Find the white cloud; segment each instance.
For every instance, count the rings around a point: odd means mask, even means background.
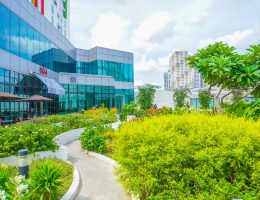
[[[164,68],[166,67],[167,69],[169,66],[169,59],[171,55],[171,54],[170,52],[167,56],[161,57],[158,59],[158,65]]]
[[[169,13],[165,11],[160,11],[162,12],[158,12],[154,13],[147,18],[138,26],[134,32],[134,35],[132,39],[132,45],[134,49],[143,49],[149,52],[150,51],[156,48],[158,44],[154,43],[148,41],[152,36],[159,32],[167,26],[172,20],[172,15]]]
[[[220,37],[212,38],[208,38],[204,40],[200,41],[199,46],[199,48],[202,48],[210,44],[214,44],[212,43],[221,41],[228,44],[232,46],[237,46],[242,43],[246,41],[254,32],[254,30],[252,29],[246,29],[248,30],[240,31],[236,31],[231,34],[225,35]]]
[[[135,72],[148,71],[152,69],[157,67],[157,64],[155,60],[151,59],[147,59],[146,55],[142,55],[140,60],[138,61],[140,62],[136,62],[135,65]]]
[[[119,15],[109,12],[109,13],[101,15],[96,23],[91,29],[91,40],[92,46],[100,46],[112,48],[116,48],[118,47],[124,33],[124,29],[125,29],[129,26],[130,22],[131,21],[123,19],[120,15]]]
[[[198,13],[197,13],[192,16],[190,22],[194,24],[201,22],[202,20],[208,16],[208,12],[204,12],[206,11]]]
[[[135,62],[135,72],[146,72],[152,73],[153,69],[159,70],[160,72],[164,72],[168,70],[169,66],[169,59],[171,54],[169,54],[163,57],[159,57],[157,60],[153,59],[148,59],[146,55],[144,54],[142,54],[139,60],[140,61]]]

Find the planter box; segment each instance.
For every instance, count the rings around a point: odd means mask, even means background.
[[[129,122],[136,118],[136,116],[134,115],[128,115],[127,118],[127,122]]]
[[[68,157],[68,154],[67,147],[60,145],[60,148],[57,150],[53,152],[54,151],[43,151],[37,152],[34,154],[30,154],[28,157],[28,162],[31,163],[32,161],[41,159],[46,158],[55,158],[60,159],[66,161],[67,161]],[[0,163],[5,163],[3,164],[10,165],[16,167],[18,167],[18,156],[10,156],[8,157],[0,158]]]

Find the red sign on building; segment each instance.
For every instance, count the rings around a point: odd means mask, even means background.
[[[39,71],[41,71],[39,72],[43,75],[47,75],[47,69],[45,67],[41,66]]]

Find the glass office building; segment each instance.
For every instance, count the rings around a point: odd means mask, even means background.
[[[44,108],[44,114],[63,112],[72,112],[93,107],[95,105],[99,106],[103,103],[108,107],[116,107],[120,109],[123,104],[127,104],[134,100],[134,90],[133,57],[133,53],[98,47],[89,50],[77,49],[32,5],[26,0],[0,0],[0,17],[1,21],[0,32],[0,90],[23,97],[27,97],[36,94],[51,98],[54,101],[35,104]],[[25,102],[1,102],[0,107],[2,117],[10,116],[14,115],[21,116],[30,110],[31,103]]]

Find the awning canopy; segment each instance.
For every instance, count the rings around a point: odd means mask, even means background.
[[[33,95],[33,96],[20,100],[24,102],[39,101],[53,101],[53,99],[52,99],[38,95]]]
[[[8,93],[0,91],[0,101],[14,101],[22,99],[22,98],[16,95],[15,95]]]
[[[49,78],[45,76],[40,75],[35,73],[36,76],[46,85],[48,89],[48,93],[51,94],[61,95],[65,95],[65,89],[58,83],[53,79]]]

